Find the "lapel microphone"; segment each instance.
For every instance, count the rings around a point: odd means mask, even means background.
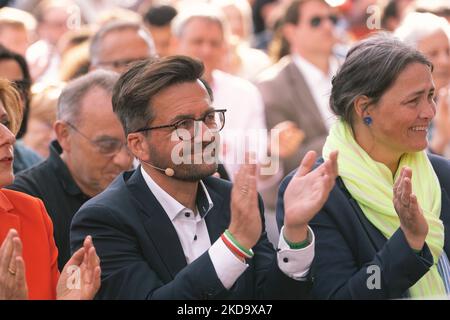
[[[163,172],[165,173],[165,175],[170,177],[174,176],[175,172],[172,168],[169,167],[165,169],[157,167],[153,165],[147,161],[140,159],[139,159],[140,161],[145,163],[153,168]]]

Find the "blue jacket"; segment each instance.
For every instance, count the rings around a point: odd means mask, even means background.
[[[310,283],[291,279],[280,270],[277,263],[276,254],[264,231],[254,249],[255,256],[246,262],[250,265],[229,291],[225,289],[217,275],[207,252],[188,265],[175,229],[169,218],[157,200],[151,192],[139,169],[121,174],[104,192],[85,203],[76,214],[71,224],[71,247],[73,252],[80,247],[85,236],[92,235],[97,252],[101,260],[102,283],[96,298],[105,299],[230,299],[273,298],[304,298],[309,291]],[[203,180],[214,205],[205,218],[211,243],[215,242],[230,224],[230,204],[231,184],[225,180],[209,177]],[[264,210],[260,199],[261,216]]]
[[[429,269],[433,262],[433,258],[427,244],[419,256],[409,246],[403,233],[399,228],[388,241],[367,219],[358,204],[347,191],[341,178],[338,177],[326,203],[319,213],[314,217],[310,224],[316,236],[315,256],[311,270],[313,281],[312,297],[318,299],[390,299],[408,297],[407,290],[418,281]],[[450,257],[450,203],[449,199],[450,185],[450,161],[434,155],[429,155],[430,160],[439,179],[442,191],[442,208],[440,217],[445,227],[445,243],[444,250]],[[292,172],[283,180],[279,190],[277,208],[277,222],[280,229],[283,223],[284,209],[283,198],[286,188],[294,173]],[[374,282],[375,269],[380,270],[380,286],[374,288]]]

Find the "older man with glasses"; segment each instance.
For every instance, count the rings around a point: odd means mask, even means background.
[[[124,132],[117,117],[113,112],[111,101],[113,87],[119,77],[115,72],[103,70],[97,70],[75,80],[67,85],[61,94],[58,103],[58,114],[54,128],[57,138],[50,146],[50,156],[46,161],[18,175],[14,183],[9,188],[27,193],[42,199],[54,225],[54,236],[59,253],[58,263],[60,270],[70,257],[69,228],[73,216],[83,203],[103,191],[113,180],[120,173],[131,168],[132,158],[127,148]]]

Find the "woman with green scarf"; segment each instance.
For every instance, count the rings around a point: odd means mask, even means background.
[[[313,281],[312,297],[320,299],[350,299],[443,298],[449,293],[450,275],[449,261],[450,251],[450,197],[450,162],[440,157],[427,154],[427,130],[436,112],[434,83],[432,77],[432,64],[421,53],[390,36],[380,34],[367,39],[355,45],[349,52],[344,63],[333,80],[330,107],[339,118],[331,129],[323,149],[323,158],[327,160],[331,151],[339,150],[338,166],[339,176],[325,204],[310,224],[316,236],[315,256],[311,270]],[[285,179],[280,187],[277,215],[278,223],[284,214],[283,196],[289,181],[297,178],[291,174]]]

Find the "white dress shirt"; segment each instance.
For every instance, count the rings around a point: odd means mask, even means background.
[[[225,125],[220,134],[221,140],[221,153],[220,160],[229,175],[231,181],[233,181],[235,175],[244,161],[246,151],[251,152],[255,155],[259,163],[267,163],[268,135],[265,119],[264,104],[261,94],[255,85],[248,81],[219,70],[214,70],[212,74],[212,88],[214,100],[213,105],[217,108],[223,108],[227,109],[225,116]],[[282,168],[278,168],[275,174],[269,178],[262,179],[258,180],[258,190],[261,191],[272,187],[278,185],[284,175]]]
[[[225,288],[229,289],[246,269],[248,265],[235,256],[220,238],[211,245],[207,226],[204,218],[214,206],[204,183],[200,181],[200,190],[206,199],[205,203],[197,203],[197,208],[196,213],[185,207],[161,188],[147,173],[141,166],[142,175],[150,190],[159,202],[172,222],[181,243],[186,260],[188,264],[195,260],[207,250],[216,272],[220,280]],[[282,236],[280,235],[279,250],[277,254],[278,264],[281,270],[288,276],[297,280],[302,280],[307,275],[314,256],[314,235],[311,229],[309,229],[309,237],[310,243],[306,248],[297,250],[290,249]]]
[[[263,159],[267,152],[267,129],[265,120],[264,105],[261,95],[256,86],[250,82],[219,70],[215,70],[212,74],[212,88],[214,100],[213,105],[217,108],[223,108],[227,109],[225,116],[225,125],[220,135],[223,148],[222,149],[221,159],[231,179],[234,179],[234,175],[237,171],[243,162],[245,151],[254,152],[258,159]]]
[[[331,93],[332,86],[331,82],[332,78],[337,72],[339,65],[337,59],[333,57],[330,58],[329,63],[329,73],[327,74],[299,55],[295,54],[292,56],[295,64],[297,66],[304,78],[316,104],[327,128],[329,129],[336,119],[336,117],[331,110],[329,104],[329,100]]]

